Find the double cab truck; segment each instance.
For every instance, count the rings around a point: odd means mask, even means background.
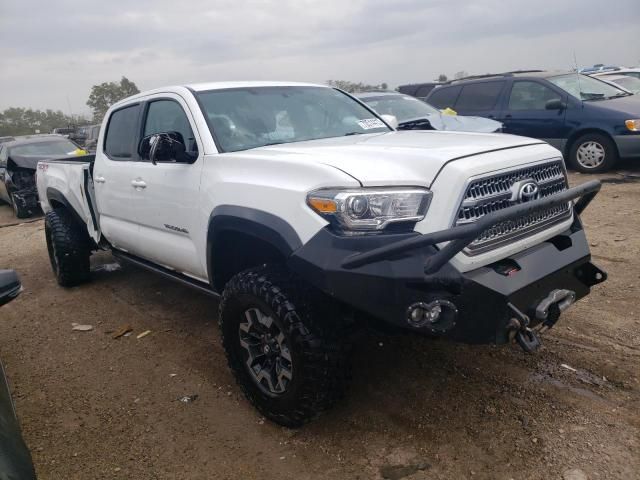
[[[562,154],[543,141],[511,135],[424,131],[394,131],[393,119],[381,117],[363,103],[336,88],[303,83],[235,82],[198,84],[158,89],[124,99],[109,109],[101,127],[95,155],[39,162],[36,187],[45,216],[45,235],[52,267],[59,284],[68,288],[90,279],[90,256],[97,250],[110,250],[116,258],[135,264],[219,298],[219,327],[228,362],[243,392],[262,414],[281,425],[298,426],[331,406],[343,395],[349,379],[350,332],[359,322],[380,322],[418,334],[477,344],[518,342],[528,352],[539,346],[539,330],[553,327],[562,312],[607,277],[592,261],[579,215],[601,188],[597,179],[569,189]]]

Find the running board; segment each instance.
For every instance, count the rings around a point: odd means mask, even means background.
[[[140,258],[119,250],[112,249],[112,253],[116,258],[153,272],[199,291],[213,297],[217,298],[221,297],[218,293],[212,290],[209,285],[203,282],[196,280],[185,275],[155,264],[149,261]]]

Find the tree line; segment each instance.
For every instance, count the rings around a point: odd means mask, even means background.
[[[56,128],[74,127],[92,124],[100,123],[109,107],[114,103],[129,96],[140,92],[136,84],[123,76],[119,82],[105,82],[92,87],[86,104],[92,109],[92,118],[66,114],[62,111],[49,109],[43,110],[27,108],[11,107],[0,112],[0,136],[12,136],[42,133],[50,133]]]

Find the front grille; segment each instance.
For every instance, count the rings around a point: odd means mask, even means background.
[[[514,184],[527,180],[534,180],[538,185],[540,199],[568,189],[562,161],[557,160],[552,162],[520,169],[472,181],[468,186],[458,212],[456,225],[462,225],[474,222],[489,213],[503,209],[518,203],[514,196]],[[502,222],[481,233],[466,249],[466,253],[471,255],[480,253],[498,246],[512,240],[534,233],[571,217],[571,206],[568,202],[561,205],[536,211],[528,215],[515,220]]]

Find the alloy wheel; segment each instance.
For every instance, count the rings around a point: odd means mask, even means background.
[[[281,395],[285,392],[293,377],[293,368],[292,359],[288,343],[284,334],[272,317],[266,314],[260,308],[249,308],[244,313],[244,322],[239,323],[239,341],[243,351],[245,365],[251,377],[262,391],[267,394],[273,396]]]

